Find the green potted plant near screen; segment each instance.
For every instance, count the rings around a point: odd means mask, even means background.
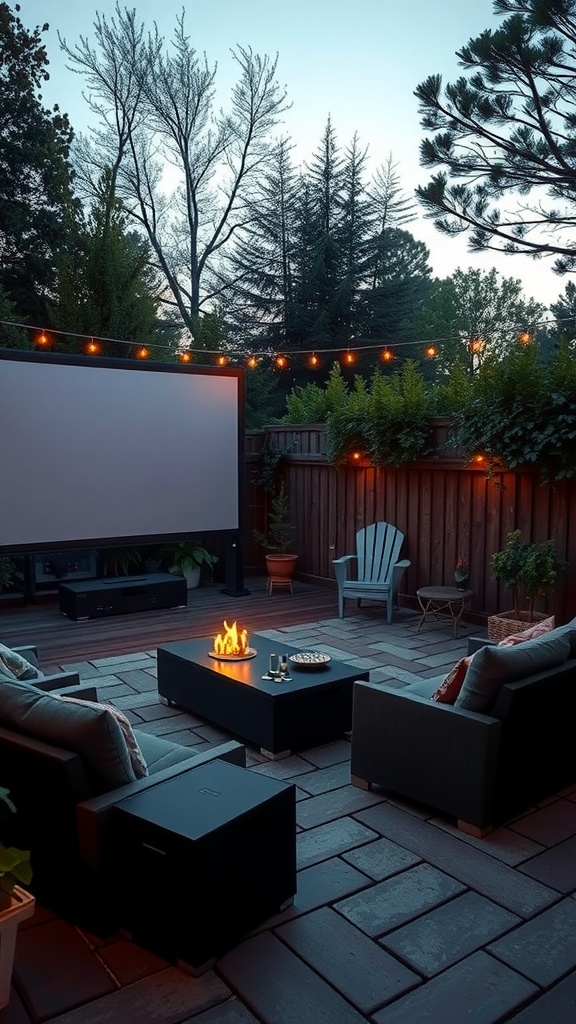
[[[298,556],[288,551],[295,533],[295,529],[290,520],[288,497],[283,482],[273,494],[267,509],[266,531],[253,530],[253,535],[256,541],[264,548],[268,575],[268,593],[272,592],[274,585],[285,587],[292,590],[291,582]]]
[[[218,557],[212,554],[202,545],[192,541],[185,541],[164,545],[161,549],[162,559],[167,566],[169,571],[179,575],[185,575],[187,582],[187,589],[193,589],[199,586],[201,573],[204,567],[211,573],[214,565],[218,562]]]
[[[520,529],[508,533],[505,549],[492,554],[490,564],[493,579],[511,590],[513,609],[488,618],[488,634],[490,639],[502,639],[507,635],[524,630],[531,623],[545,619],[554,617],[534,610],[536,601],[547,596],[559,576],[565,569],[567,564],[558,551],[553,540],[536,543],[522,542]]]

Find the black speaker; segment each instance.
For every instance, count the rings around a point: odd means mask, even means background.
[[[242,542],[241,537],[238,535],[231,538],[227,541],[225,556],[225,584],[221,591],[224,594],[235,597],[249,595],[250,591],[244,587],[244,568]]]

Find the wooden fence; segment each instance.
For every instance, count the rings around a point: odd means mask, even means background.
[[[278,470],[286,481],[295,533],[294,550],[299,555],[297,578],[334,586],[332,559],[355,551],[355,531],[371,522],[382,519],[396,524],[406,535],[402,555],[412,561],[404,580],[401,604],[416,606],[416,590],[425,585],[454,585],[454,569],[459,556],[467,558],[470,568],[470,586],[474,593],[469,616],[481,623],[486,615],[510,608],[510,594],[490,578],[490,555],[504,546],[508,532],[519,527],[525,540],[537,542],[553,538],[569,567],[555,586],[547,606],[542,602],[538,608],[554,613],[560,623],[576,615],[576,481],[564,481],[551,487],[541,485],[536,471],[503,473],[487,480],[483,467],[466,465],[446,445],[445,425],[437,421],[433,426],[437,454],[403,468],[373,467],[361,463],[336,469],[327,462],[325,428],[320,424],[301,426],[280,425],[247,434],[245,449],[245,522],[244,557],[247,574],[264,570],[264,552],[253,542],[252,529],[265,527],[266,493],[252,481],[260,463],[258,453],[264,442],[285,453]]]

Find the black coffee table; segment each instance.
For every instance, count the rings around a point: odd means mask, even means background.
[[[250,634],[250,645],[258,652],[253,659],[241,661],[222,661],[211,658],[212,637],[166,644],[158,648],[158,692],[161,698],[195,713],[259,748],[265,755],[276,758],[335,739],[352,728],[352,686],[356,679],[369,680],[369,673],[331,659],[326,667],[302,670],[290,665],[291,681],[276,682],[261,678],[267,673],[270,653],[293,655],[301,651],[256,634]]]

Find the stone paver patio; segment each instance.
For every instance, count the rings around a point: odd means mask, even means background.
[[[381,791],[365,792],[349,785],[349,738],[272,762],[248,747],[248,768],[297,785],[298,890],[293,906],[252,933],[200,978],[194,978],[118,935],[103,942],[42,910],[19,931],[12,1003],[0,1016],[1,1024],[106,1024],[110,1022],[224,1024],[421,1024],[494,1024],[510,1020],[518,1024],[567,1024],[576,1018],[576,785],[480,840],[465,835],[431,809],[404,803]],[[466,650],[466,633],[479,631],[465,626],[455,641],[449,622],[427,625],[417,634],[419,613],[401,610],[392,625],[360,613],[265,633],[302,649],[316,648],[371,674],[371,680],[403,685],[415,675],[436,675],[448,669]],[[75,664],[83,679],[96,683],[100,697],[125,710],[134,725],[198,749],[230,737],[208,722],[157,702],[154,650]]]

